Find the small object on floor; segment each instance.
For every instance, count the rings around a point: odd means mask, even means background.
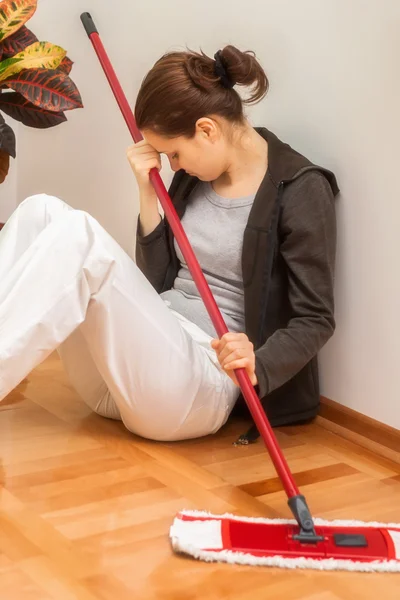
[[[235,446],[247,445],[255,443],[258,439],[260,435],[256,427],[257,426],[252,426],[247,432],[239,436],[239,438],[232,444]]]
[[[343,570],[369,572],[400,572],[400,524],[365,523],[360,521],[326,521],[314,518],[315,532],[322,538],[317,542],[306,543],[295,540],[298,529],[296,520],[253,518],[243,517],[227,514],[218,516],[199,511],[183,511],[176,516],[169,532],[174,552],[185,554],[209,562],[213,561],[244,565],[254,565],[294,569]]]

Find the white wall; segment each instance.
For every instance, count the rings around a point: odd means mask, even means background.
[[[228,0],[193,2],[183,0],[140,2],[121,0],[114,4],[94,0],[80,1],[40,0],[37,14],[30,24],[39,37],[63,45],[76,63],[71,74],[82,93],[86,109],[69,113],[69,123],[48,131],[37,131],[20,127],[17,201],[30,194],[44,190],[62,197],[73,206],[89,210],[129,252],[132,248],[137,207],[136,185],[125,158],[125,149],[131,140],[78,17],[83,10],[91,11],[129,100],[133,102],[143,75],[165,50],[188,45],[193,48],[201,47],[210,54],[229,41],[244,49],[255,49],[272,82],[268,99],[251,112],[254,123],[266,125],[314,161],[335,170],[342,192],[338,202],[339,241],[336,290],[338,330],[321,355],[323,394],[392,426],[400,427],[400,415],[397,372],[400,355],[399,326],[400,271],[395,262],[400,253],[399,219],[398,140],[400,136],[399,108],[400,3],[396,0],[248,0],[245,4]]]

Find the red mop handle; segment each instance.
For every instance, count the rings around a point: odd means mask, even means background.
[[[191,274],[213,323],[219,338],[229,331],[225,323],[182,226],[179,218],[157,169],[153,168],[150,173],[150,178],[175,237],[185,259]],[[289,498],[299,495],[299,492],[288,465],[277,442],[275,435],[266,416],[261,403],[244,368],[234,370],[248,408],[265,443],[278,474]],[[94,23],[89,13],[83,13],[80,18],[91,41],[135,143],[140,142],[143,138],[136,124],[135,118],[102,43]]]

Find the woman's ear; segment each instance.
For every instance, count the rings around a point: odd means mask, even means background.
[[[213,119],[206,117],[201,117],[196,123],[196,133],[199,133],[202,137],[207,139],[211,142],[215,142],[219,138],[220,132],[220,128],[217,122]]]

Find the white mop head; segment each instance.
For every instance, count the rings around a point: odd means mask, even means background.
[[[385,524],[374,522],[366,523],[358,521],[327,521],[320,519],[313,519],[317,533],[324,536],[325,540],[317,545],[294,542],[290,535],[298,530],[295,520],[253,518],[241,517],[229,514],[217,516],[206,512],[196,511],[182,511],[176,517],[170,529],[170,537],[174,552],[187,554],[199,560],[225,562],[233,564],[325,570],[341,570],[371,572],[400,572],[400,524]],[[336,534],[361,534],[359,530],[369,540],[366,548],[337,548],[332,542]],[[280,540],[283,551],[277,550],[276,545]]]

